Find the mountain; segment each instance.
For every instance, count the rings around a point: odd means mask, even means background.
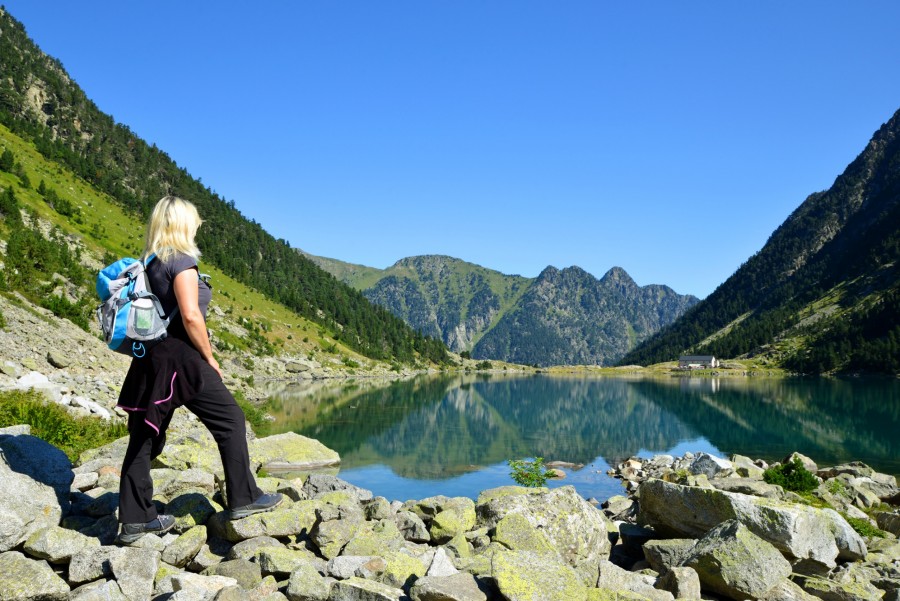
[[[830,189],[810,195],[773,233],[766,244],[713,293],[674,323],[626,355],[620,362],[646,364],[672,360],[686,352],[731,357],[762,355],[788,368],[804,373],[857,372],[900,373],[900,156],[900,110],[874,134],[868,145],[835,181]]]
[[[694,296],[679,295],[667,287],[655,285],[639,287],[622,268],[614,267],[599,280],[576,266],[560,270],[549,266],[536,278],[508,275],[451,257],[432,255],[405,258],[384,270],[309,255],[311,260],[344,281],[363,291],[366,298],[385,307],[421,332],[442,339],[454,352],[470,351],[473,357],[536,365],[587,364],[609,365],[697,302]]]
[[[42,157],[66,169],[115,201],[135,224],[144,222],[158,199],[171,193],[194,201],[206,224],[197,234],[198,245],[204,250],[203,260],[221,269],[225,274],[253,288],[318,325],[336,341],[370,358],[406,362],[447,362],[446,348],[439,341],[422,336],[382,307],[372,304],[356,290],[339,282],[291,248],[285,240],[276,239],[255,222],[246,218],[230,203],[179,167],[165,152],[139,138],[131,130],[100,110],[68,75],[59,60],[47,56],[28,37],[23,25],[0,7],[0,122],[17,136],[33,144]],[[69,218],[69,226],[100,241],[103,237],[103,218],[87,206],[74,213],[74,199],[66,191],[54,189],[52,198],[42,194],[44,201]],[[137,254],[144,227],[138,225],[123,252]],[[97,231],[85,227],[89,221],[97,224]]]

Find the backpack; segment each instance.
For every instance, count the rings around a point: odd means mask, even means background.
[[[146,267],[156,258],[152,254],[145,262],[134,258],[123,258],[101,270],[97,278],[96,289],[102,303],[96,311],[105,343],[111,350],[138,358],[143,357],[149,349],[167,337],[167,327],[178,311],[177,306],[167,318],[158,298],[150,290]]]

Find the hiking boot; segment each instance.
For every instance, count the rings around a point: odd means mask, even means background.
[[[125,544],[130,544],[135,542],[148,533],[162,534],[169,531],[175,525],[176,521],[174,517],[170,515],[160,514],[155,519],[145,523],[139,523],[123,524],[121,531],[118,537],[118,542]]]
[[[230,510],[228,516],[230,520],[241,519],[257,513],[269,511],[280,505],[283,500],[283,495],[280,493],[268,493],[260,496],[253,503]]]

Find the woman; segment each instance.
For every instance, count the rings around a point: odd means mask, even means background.
[[[200,252],[195,243],[195,235],[202,222],[194,205],[175,196],[166,196],[157,203],[150,218],[143,257],[150,286],[168,316],[177,310],[168,328],[168,337],[149,350],[144,357],[133,359],[119,398],[118,406],[129,412],[129,442],[121,471],[119,513],[121,543],[130,544],[149,532],[163,533],[175,526],[174,516],[158,514],[152,501],[153,489],[150,473],[151,460],[162,452],[165,442],[165,432],[176,407],[183,405],[196,415],[212,434],[218,446],[226,476],[226,493],[230,519],[237,519],[276,507],[283,500],[280,494],[263,494],[251,473],[243,413],[223,383],[220,367],[212,352],[205,320],[212,289],[199,277],[198,262]]]

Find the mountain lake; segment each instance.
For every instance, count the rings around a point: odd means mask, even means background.
[[[391,500],[419,499],[436,495],[477,497],[481,490],[513,483],[507,460],[537,457],[576,465],[563,468],[566,478],[548,482],[549,487],[573,485],[583,497],[602,500],[624,492],[620,482],[605,472],[628,457],[706,452],[725,457],[738,454],[773,462],[796,450],[810,457],[821,467],[858,459],[881,472],[900,476],[900,380],[889,378],[700,378],[680,377],[647,379],[546,376],[494,376],[490,375],[425,376],[403,381],[369,380],[300,382],[274,391],[265,409],[275,418],[260,435],[292,431],[316,439],[341,454],[339,477]]]

